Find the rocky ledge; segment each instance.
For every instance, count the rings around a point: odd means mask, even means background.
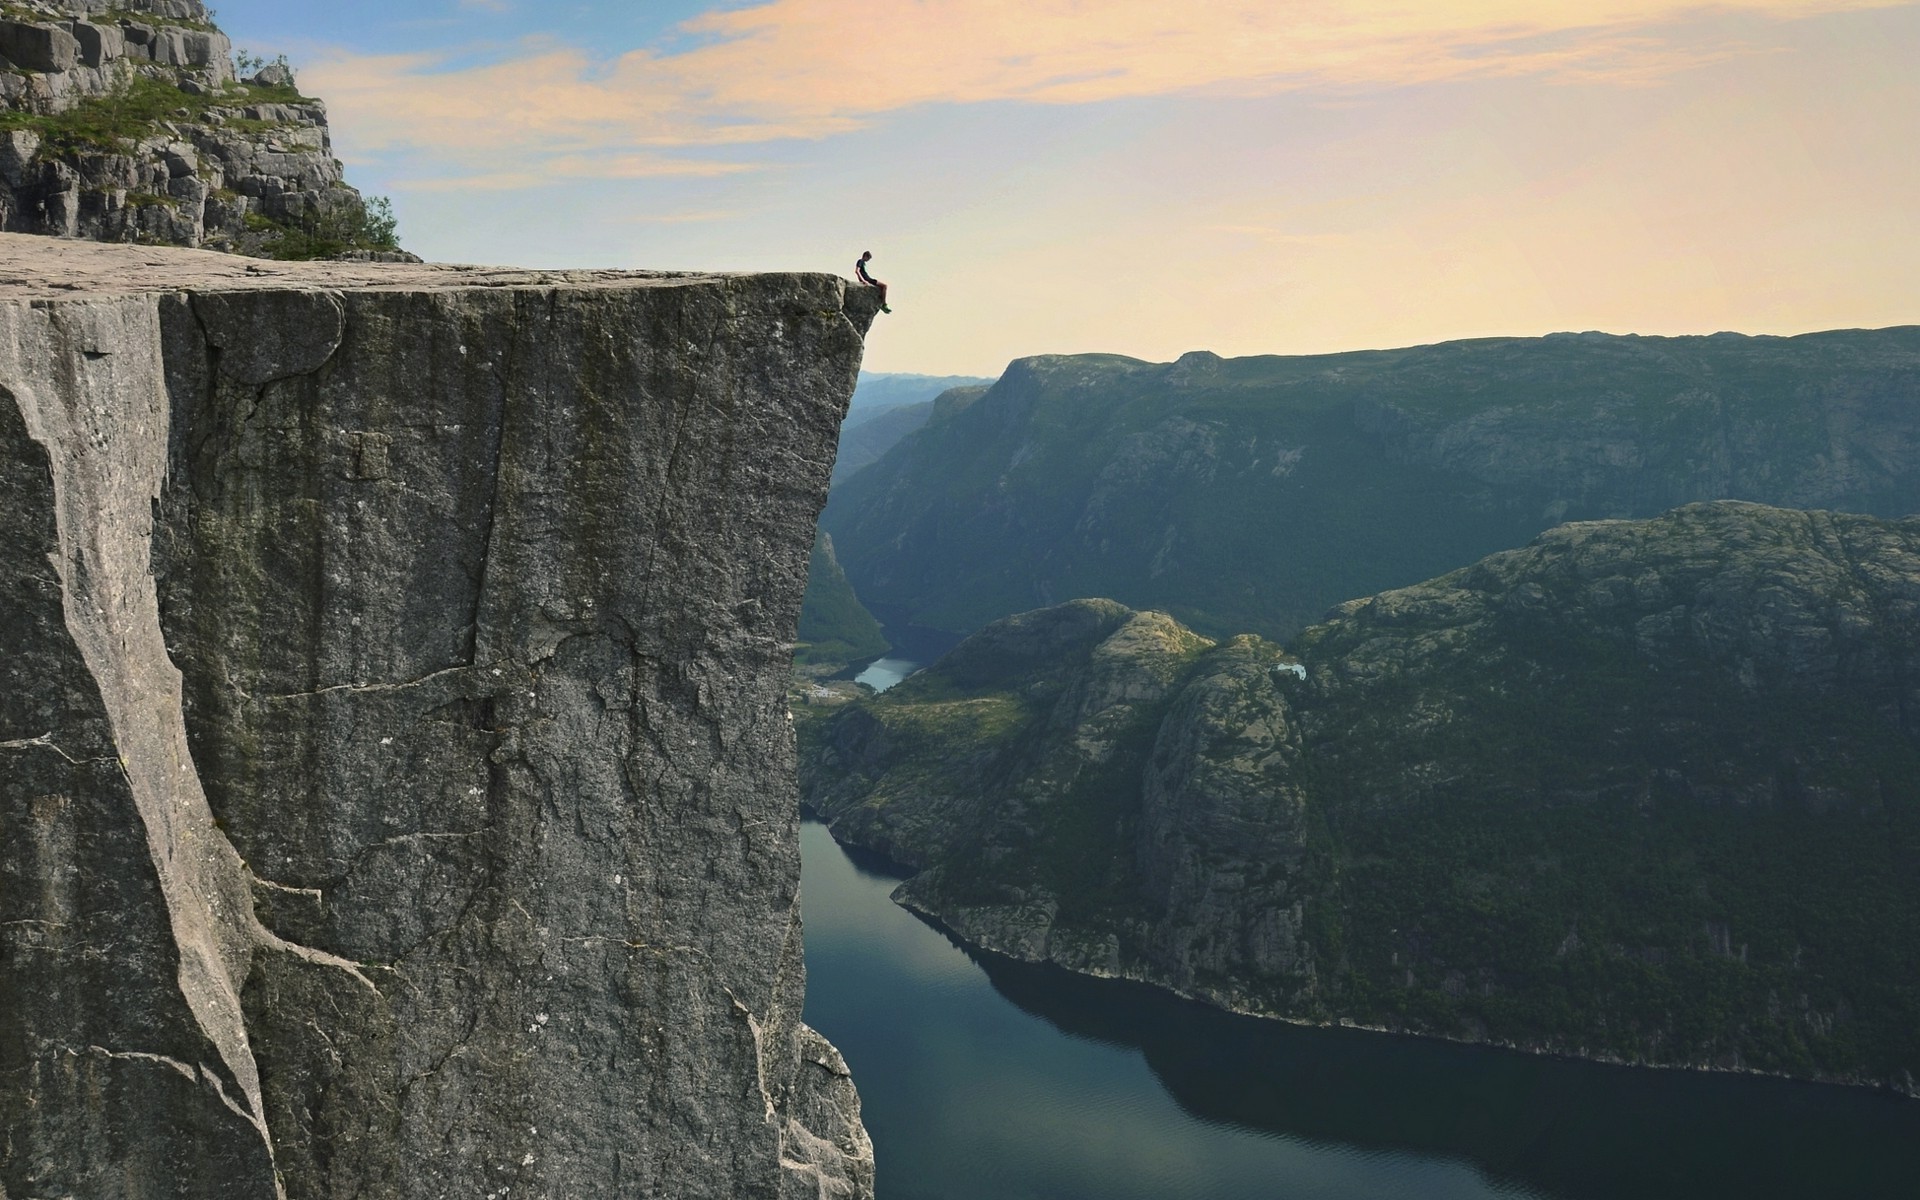
[[[845,1064],[800,1018],[804,983],[792,735],[783,695],[810,542],[872,309],[868,294],[826,275],[648,275],[255,263],[203,253],[0,237],[0,1033],[0,1195],[16,1199],[514,1196],[854,1197],[871,1195],[872,1157]]]

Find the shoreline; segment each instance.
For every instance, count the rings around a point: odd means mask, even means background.
[[[1892,1080],[1796,1075],[1744,1066],[1637,1060],[1610,1053],[1589,1053],[1555,1045],[1530,1045],[1490,1038],[1474,1038],[1373,1024],[1346,1017],[1318,1019],[1250,1008],[1217,995],[1186,989],[1142,971],[1111,971],[1069,964],[1050,957],[1017,953],[964,935],[938,913],[895,890],[889,900],[923,920],[971,952],[993,956],[1017,963],[1044,965],[1082,977],[1132,983],[1223,1012],[1255,1020],[1279,1022],[1301,1028],[1342,1029],[1511,1052],[1532,1056],[1634,1069],[1742,1076],[1805,1085],[1869,1091],[1904,1100],[1920,1100],[1920,1082],[1909,1078],[1904,1085]],[[818,812],[803,804],[803,819],[819,821],[842,849],[866,859],[905,882],[921,872],[884,852],[846,839]]]

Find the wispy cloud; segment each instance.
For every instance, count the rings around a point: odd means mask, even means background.
[[[648,178],[710,178],[758,170],[755,164],[666,157],[656,155],[621,153],[576,153],[541,157],[509,169],[475,169],[447,174],[396,178],[396,183],[419,191],[480,190],[517,190],[548,186],[562,186],[588,180],[625,180]]]
[[[685,25],[694,47],[678,54],[636,50],[604,62],[572,47],[533,43],[505,61],[456,68],[434,55],[340,56],[313,63],[302,77],[329,100],[361,152],[427,153],[478,186],[523,186],[506,181],[538,176],[621,178],[725,173],[750,168],[701,158],[710,148],[845,134],[889,113],[927,105],[1017,101],[1061,105],[1183,93],[1255,95],[1312,87],[1391,87],[1500,76],[1641,83],[1740,51],[1739,45],[1674,34],[1675,24],[1708,12],[1790,20],[1840,11],[1895,7],[1910,0],[1591,0],[1576,6],[1525,0],[1206,0],[1178,7],[1159,0],[936,0],[775,0],[705,15]],[[486,8],[502,0],[462,0]]]
[[[738,217],[739,213],[729,210],[693,211],[657,213],[653,212],[637,212],[619,218],[624,224],[665,225],[700,224],[729,220]]]

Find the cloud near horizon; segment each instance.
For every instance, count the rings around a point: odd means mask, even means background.
[[[1157,0],[963,0],[775,0],[750,7],[706,14],[682,26],[695,43],[684,51],[633,50],[606,62],[574,47],[535,42],[499,62],[459,67],[434,54],[325,56],[303,70],[303,81],[325,97],[359,153],[432,155],[422,186],[528,187],[547,177],[619,179],[733,173],[754,166],[709,157],[730,147],[831,136],[859,129],[886,114],[919,107],[1009,101],[1062,105],[1179,94],[1254,96],[1305,88],[1386,88],[1503,76],[1635,84],[1744,50],[1726,37],[1677,37],[1674,26],[1709,14],[1792,20],[1840,12],[1899,7],[1912,0],[1592,0],[1574,14],[1530,0],[1209,0],[1176,10]]]

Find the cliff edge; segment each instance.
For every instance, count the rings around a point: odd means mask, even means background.
[[[0,926],[0,1197],[66,1197],[844,1197],[871,1195],[872,1157],[844,1063],[799,1017],[803,991],[793,740],[783,694],[814,525],[872,309],[868,294],[829,276],[524,272],[382,264],[266,264],[196,252],[0,237]]]

